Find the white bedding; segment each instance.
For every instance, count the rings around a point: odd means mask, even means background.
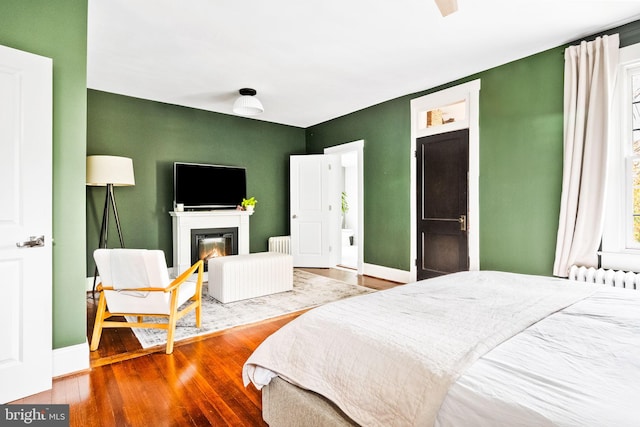
[[[640,426],[640,291],[606,287],[602,286],[594,295],[546,318],[505,342],[481,358],[466,371],[451,388],[440,410],[436,425],[441,427],[454,426],[491,426],[504,425],[507,419],[509,426],[610,426],[621,427]]]
[[[251,380],[259,389],[277,375],[293,383],[329,398],[359,424],[370,426],[434,425],[437,413],[452,383],[475,361],[496,346],[544,318],[592,294],[598,287],[594,285],[574,284],[565,280],[496,272],[464,272],[441,277],[326,305],[308,312],[279,330],[256,349],[243,368],[243,378],[246,386]],[[450,425],[446,419],[439,419],[441,425]]]

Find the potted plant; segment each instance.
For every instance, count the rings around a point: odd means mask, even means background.
[[[254,210],[255,206],[258,201],[254,197],[248,198],[250,199],[243,198],[241,205],[244,210],[251,212]]]
[[[345,191],[342,191],[341,196],[341,201],[342,221],[342,228],[344,228],[346,224],[345,219],[346,212],[347,214],[349,210],[348,200],[347,199],[347,195]]]

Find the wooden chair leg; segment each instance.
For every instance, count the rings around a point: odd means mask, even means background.
[[[177,289],[171,293],[170,308],[170,312],[168,324],[167,337],[166,354],[170,354],[173,352],[174,340],[174,335],[177,322],[178,318],[178,291]]]
[[[95,321],[94,326],[90,348],[91,352],[97,350],[101,337],[103,327],[104,317],[106,309],[106,299],[103,290],[100,294],[98,306],[96,313]]]
[[[166,354],[170,354],[173,352],[174,340],[174,336],[177,320],[177,315],[175,311],[170,314],[168,326],[167,335]]]
[[[202,316],[202,303],[201,298],[199,301],[198,299],[198,304],[195,309],[196,325],[197,329],[201,327],[202,320],[201,322]]]

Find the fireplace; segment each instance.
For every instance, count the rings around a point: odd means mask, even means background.
[[[193,264],[192,255],[192,245],[193,241],[192,230],[203,230],[237,228],[237,234],[233,252],[241,255],[249,253],[249,220],[252,212],[229,209],[208,211],[191,211],[169,212],[172,218],[173,242],[173,266],[172,274],[176,275],[181,273]],[[204,273],[204,281],[208,281],[208,272]]]
[[[228,228],[218,228],[196,229],[191,229],[191,265],[199,260],[204,260],[204,266],[205,272],[208,268],[208,260],[211,258],[238,254],[238,227],[230,227]]]

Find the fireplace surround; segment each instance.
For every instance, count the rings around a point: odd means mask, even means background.
[[[174,211],[170,212],[172,219],[173,255],[173,272],[183,271],[192,265],[192,230],[227,229],[237,229],[237,250],[233,253],[240,255],[249,253],[249,219],[253,212],[228,209],[221,210],[201,211]],[[204,280],[207,280],[206,275]]]

